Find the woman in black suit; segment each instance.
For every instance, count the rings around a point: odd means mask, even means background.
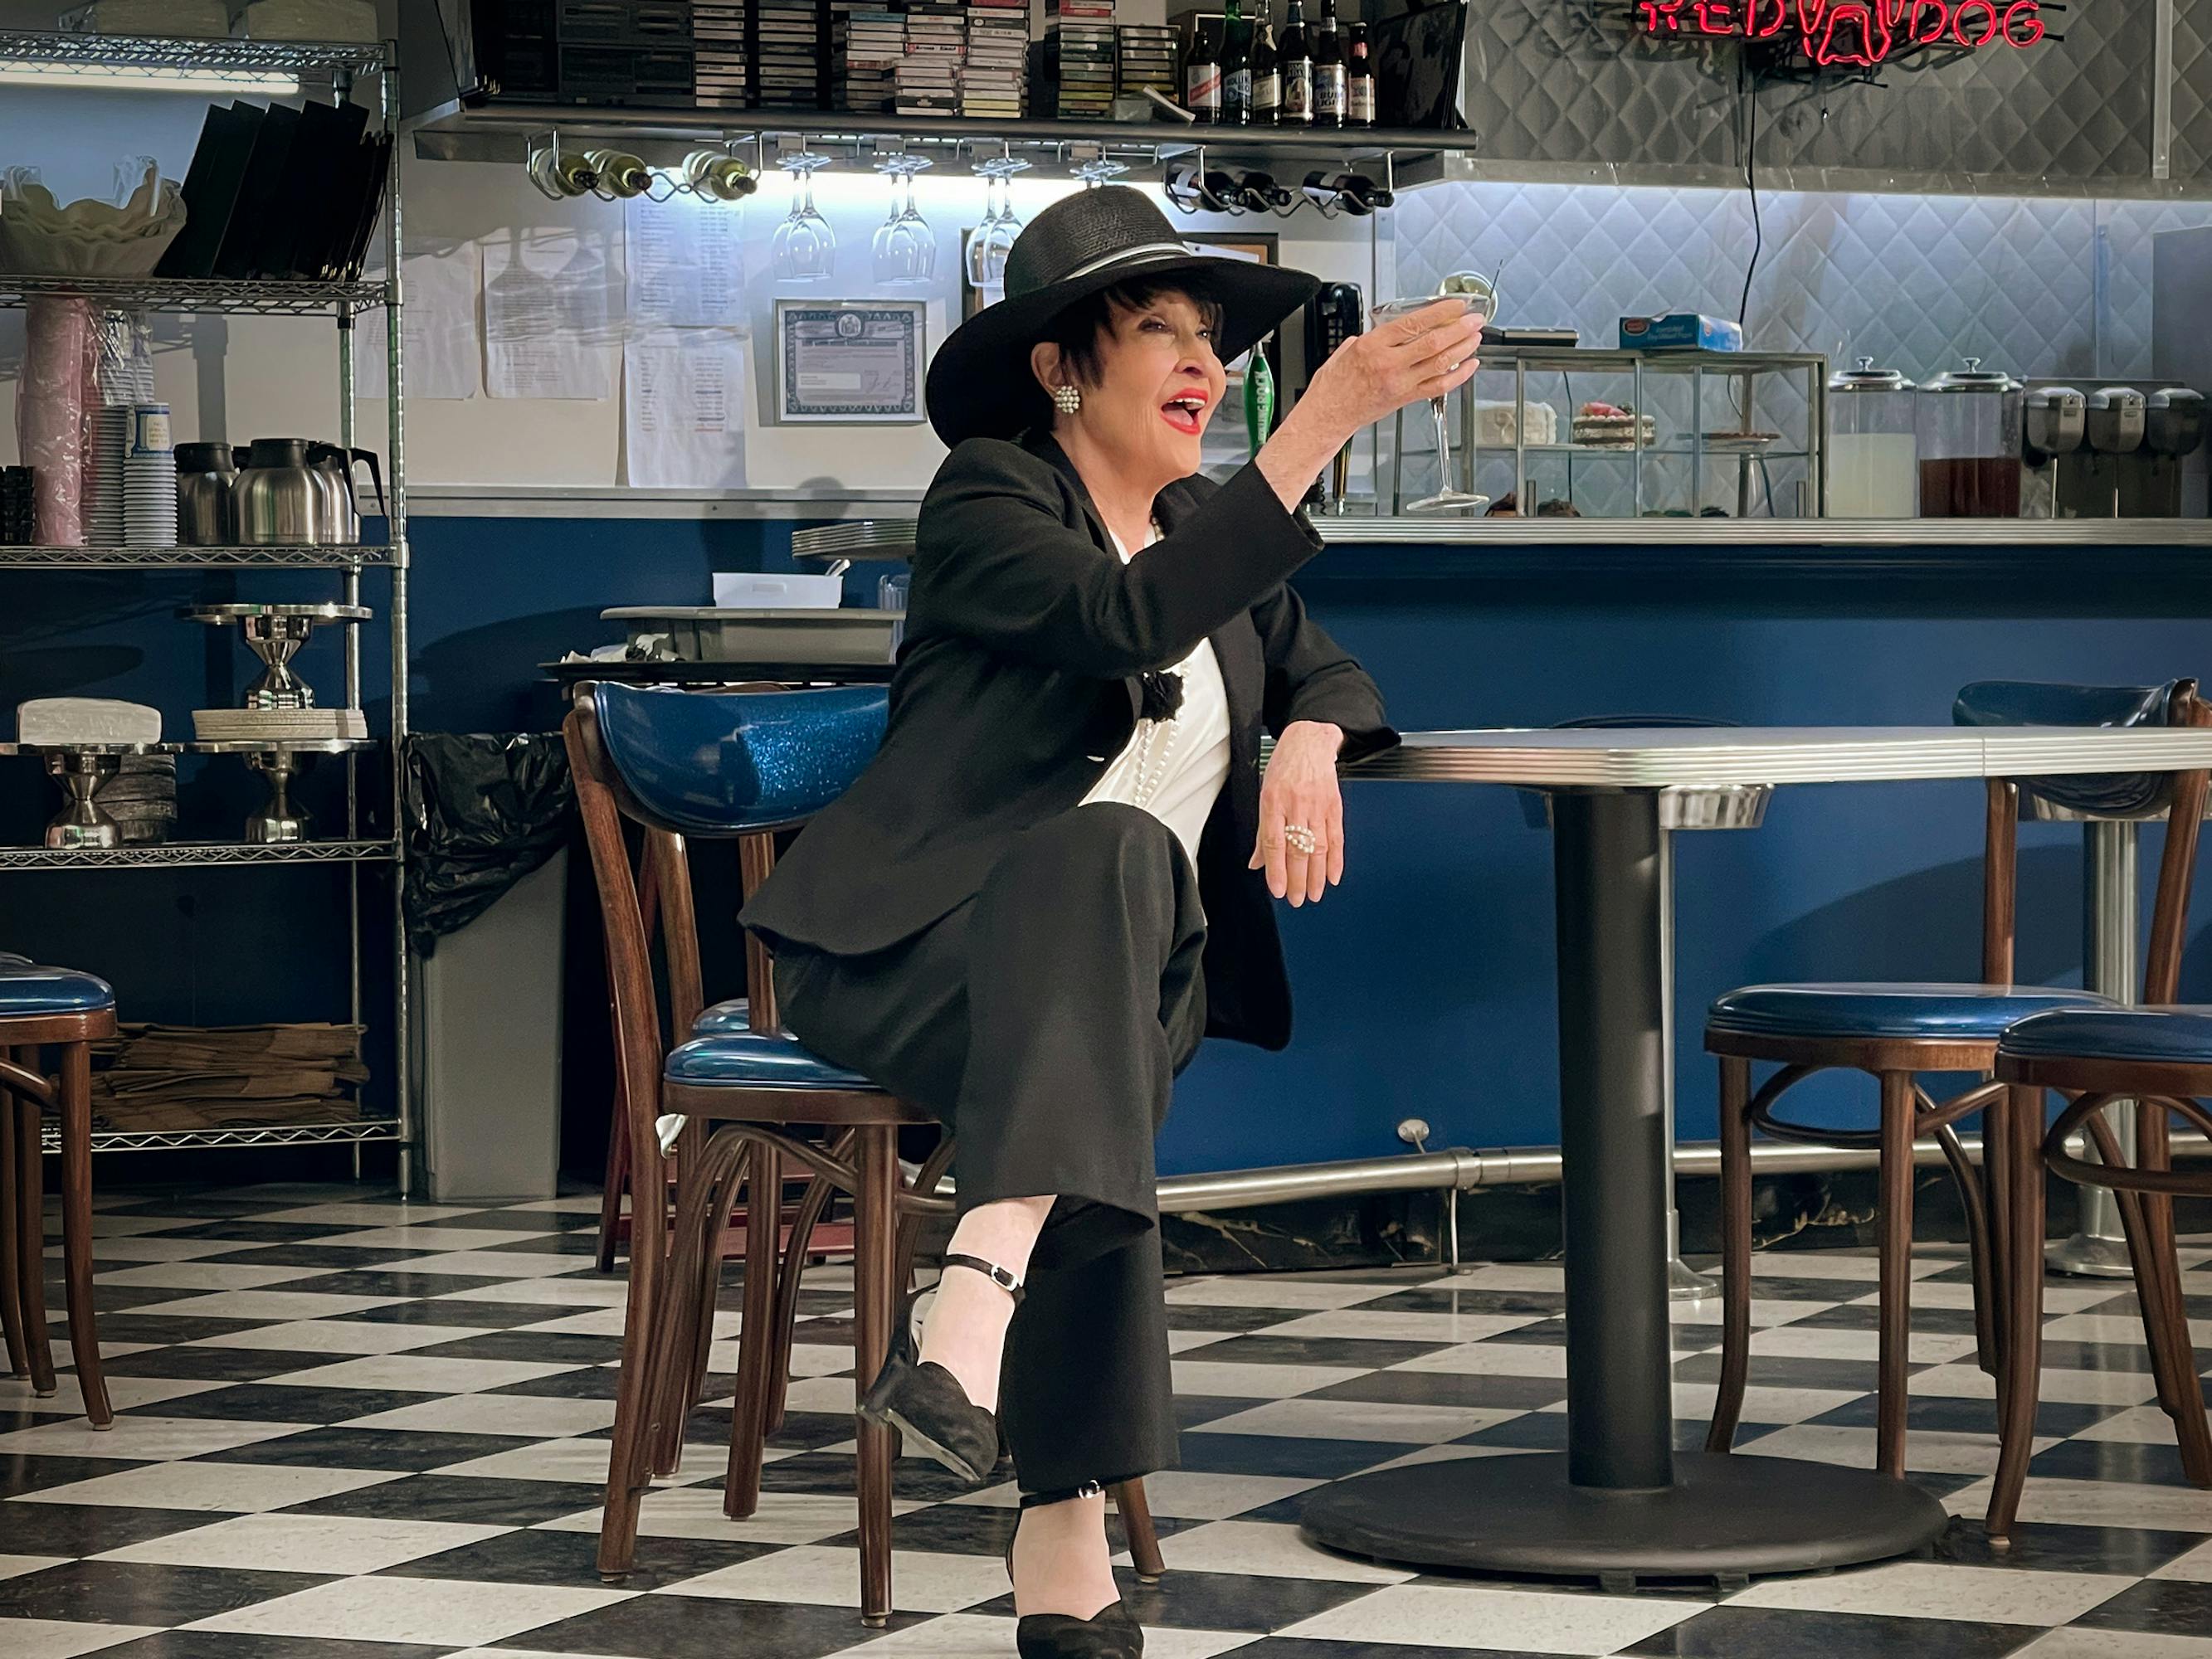
[[[1207,1033],[1280,1048],[1289,1039],[1289,998],[1268,897],[1317,902],[1344,871],[1338,764],[1394,743],[1374,683],[1306,615],[1284,581],[1321,545],[1297,507],[1318,471],[1360,428],[1470,377],[1480,328],[1448,304],[1356,338],[1332,356],[1252,462],[1218,488],[1194,475],[1232,361],[1311,295],[1310,277],[1196,253],[1139,191],[1109,186],[1068,197],[1036,216],[1011,252],[1005,299],[960,327],[940,348],[927,380],[930,418],[952,449],[922,505],[906,629],[882,750],[854,787],[803,832],[744,916],[772,945],[785,1019],[801,1042],[938,1114],[955,1129],[958,1221],[917,1351],[908,1316],[860,1413],[979,1485],[991,1474],[1002,1424],[1024,1496],[1012,1568],[1024,1655],[1135,1655],[1142,1644],[1109,1571],[1101,1486],[1173,1464],[1176,1450],[1152,1149],[1174,1079]],[[1262,726],[1278,736],[1263,784],[1257,761]]]

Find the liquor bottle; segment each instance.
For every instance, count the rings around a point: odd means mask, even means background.
[[[1336,0],[1322,0],[1322,17],[1315,33],[1312,49],[1314,124],[1321,127],[1340,127],[1345,125],[1346,79],[1341,40],[1337,20]]]
[[[1197,25],[1186,60],[1184,75],[1185,92],[1184,106],[1198,125],[1218,125],[1222,114],[1222,68],[1215,27],[1211,20],[1201,20]]]
[[[1281,81],[1280,125],[1297,126],[1311,125],[1314,117],[1314,69],[1303,11],[1303,0],[1289,0],[1289,10],[1279,52],[1279,73]]]
[[[1367,25],[1364,21],[1351,23],[1348,33],[1346,125],[1372,128],[1376,123],[1376,91]]]
[[[1250,56],[1253,125],[1272,126],[1279,124],[1280,112],[1281,82],[1279,52],[1275,42],[1267,0],[1261,0],[1259,33]]]
[[[1249,125],[1251,121],[1252,92],[1249,56],[1250,31],[1243,16],[1240,0],[1225,0],[1221,57],[1221,124],[1228,125]]]

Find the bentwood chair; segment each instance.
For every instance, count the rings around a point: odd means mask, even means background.
[[[935,1121],[860,1075],[813,1055],[780,1030],[765,950],[748,939],[748,992],[741,1025],[721,1004],[717,1029],[664,1050],[635,886],[620,826],[626,817],[665,838],[647,846],[658,862],[664,933],[690,927],[689,878],[676,852],[685,836],[737,838],[748,894],[773,866],[773,833],[796,826],[843,791],[880,743],[887,701],[881,689],[698,693],[584,684],[564,726],[610,947],[617,1045],[631,1115],[631,1170],[659,1168],[655,1116],[677,1115],[713,1129],[681,1181],[672,1251],[665,1262],[633,1232],[623,1359],[599,1553],[602,1573],[625,1572],[635,1553],[640,1501],[653,1468],[672,1469],[709,1340],[721,1233],[741,1188],[759,1222],[747,1226],[743,1320],[724,1510],[738,1519],[756,1510],[765,1437],[774,1419],[807,1237],[833,1187],[854,1201],[856,1376],[866,1379],[881,1366],[915,1234],[900,1221],[950,1211],[948,1200],[930,1196],[950,1147],[932,1158],[912,1188],[902,1182],[895,1139],[900,1127]],[[880,1626],[891,1610],[890,1510],[892,1447],[890,1432],[856,1422],[862,1620]],[[1140,1573],[1158,1575],[1158,1551],[1138,1482],[1115,1490]],[[817,1174],[780,1263],[776,1218],[786,1158]],[[695,985],[671,992],[678,1034],[693,1026],[701,1000]]]
[[[2161,799],[2174,787],[2168,777],[2149,776],[1990,780],[1986,797],[1981,983],[1777,984],[1741,988],[1718,998],[1709,1012],[1705,1046],[1719,1058],[1723,1302],[1722,1372],[1707,1449],[1730,1449],[1744,1401],[1750,1336],[1753,1128],[1785,1141],[1877,1150],[1880,1201],[1876,1466],[1895,1478],[1904,1474],[1915,1144],[1928,1137],[1937,1142],[1960,1188],[1970,1243],[1978,1364],[2002,1382],[2000,1356],[2008,1328],[1995,1268],[2017,1199],[2002,1182],[1985,1184],[1954,1127],[1972,1112],[1983,1113],[1985,1143],[2009,1134],[2006,1085],[1990,1080],[2001,1035],[2014,1023],[2049,1010],[2117,1006],[2092,993],[2013,983],[2018,821],[2022,789],[2081,811],[2107,809],[2123,795]],[[1990,683],[1966,687],[1954,710],[1957,724],[2117,726],[2195,723],[2203,714],[2193,680],[2153,688],[2106,688]],[[1869,1073],[1879,1084],[1878,1127],[1856,1128],[1806,1124],[1776,1115],[1780,1097],[1816,1073],[1841,1068]],[[1946,1101],[1930,1097],[1922,1074],[1974,1073],[1984,1079]],[[2160,984],[2161,953],[2179,958],[2179,931],[2153,942],[2149,978]],[[1779,1062],[1779,1068],[1753,1092],[1753,1062]]]
[[[2180,949],[2208,779],[2201,771],[2179,777],[2168,814],[2142,1008],[2107,1007],[2048,1012],[2021,1020],[2002,1036],[1996,1060],[1997,1080],[2013,1092],[2009,1133],[1992,1163],[1992,1176],[2008,1189],[2015,1224],[2002,1243],[2008,1316],[2002,1380],[2001,1455],[1986,1519],[1990,1533],[2007,1537],[2016,1518],[2033,1446],[2039,1393],[2045,1171],[2114,1192],[2126,1237],[2159,1405],[2173,1422],[2185,1476],[2198,1486],[2212,1486],[2212,1431],[2194,1357],[2178,1257],[2172,1203],[2175,1197],[2212,1197],[2212,1172],[2172,1168],[2169,1113],[2212,1136],[2212,1006],[2169,1006],[2177,995]],[[2136,1103],[2132,1162],[2103,1111],[2121,1100]],[[2067,1103],[2056,1121],[2044,1130],[2044,1091],[2057,1089]],[[2098,1151],[2095,1163],[2074,1155],[2066,1143],[2084,1132]],[[2212,724],[2198,708],[2193,724]]]
[[[51,1396],[58,1390],[49,1341],[43,1281],[42,1116],[49,1110],[58,1118],[61,1146],[64,1278],[70,1340],[86,1416],[95,1429],[111,1427],[112,1418],[99,1348],[94,1300],[92,1251],[90,1043],[115,1031],[115,1005],[112,988],[92,975],[36,965],[20,957],[0,957],[0,1321],[12,1370],[17,1376],[28,1376],[37,1396]],[[37,1055],[49,1045],[56,1050],[59,1068],[50,1077],[37,1068]]]

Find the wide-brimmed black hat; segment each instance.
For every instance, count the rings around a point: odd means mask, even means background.
[[[1049,419],[1050,402],[1029,367],[1031,349],[1059,313],[1094,294],[1130,280],[1188,276],[1193,291],[1219,304],[1223,321],[1213,347],[1224,363],[1243,355],[1314,294],[1319,283],[1304,273],[1208,253],[1183,244],[1159,206],[1129,186],[1105,185],[1066,197],[1039,213],[1018,234],[1007,257],[1004,297],[957,327],[938,350],[927,377],[927,409],[932,425],[948,446],[971,436],[1012,437]]]

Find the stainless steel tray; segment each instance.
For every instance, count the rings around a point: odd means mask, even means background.
[[[860,608],[816,609],[727,609],[711,607],[629,606],[604,610],[601,619],[623,624],[633,660],[751,663],[878,664],[891,660],[904,611]]]

